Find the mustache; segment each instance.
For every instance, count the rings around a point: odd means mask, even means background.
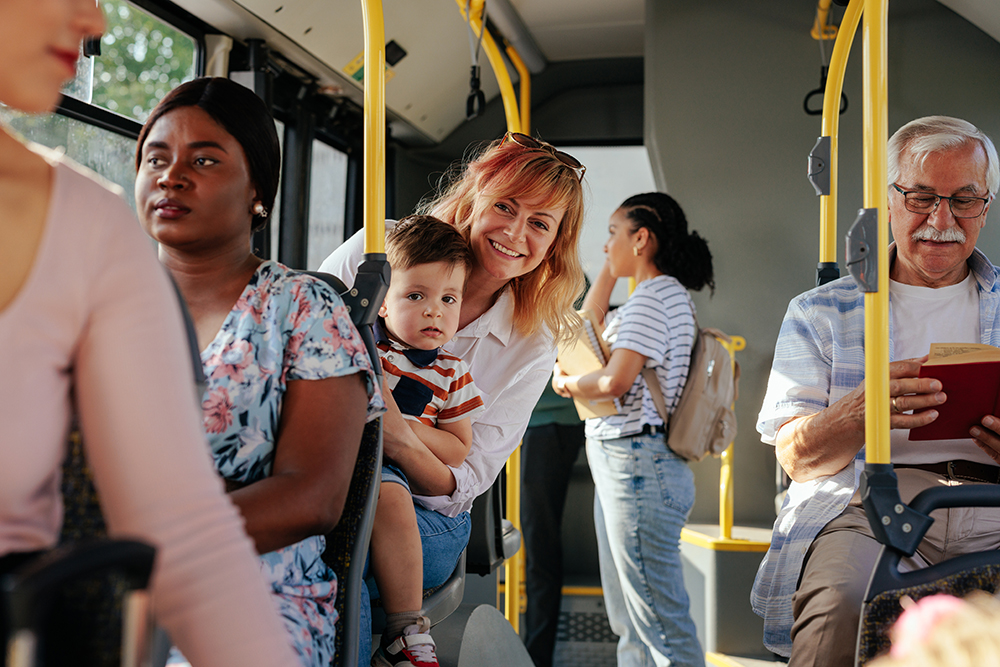
[[[923,224],[911,234],[911,240],[916,241],[947,242],[965,243],[967,237],[964,231],[960,228],[956,226],[943,230],[939,230],[927,224]]]

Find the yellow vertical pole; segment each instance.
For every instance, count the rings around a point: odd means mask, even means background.
[[[472,0],[466,15],[466,0],[456,0],[462,13],[470,23],[477,36],[481,34],[483,46],[498,82],[504,107],[508,131],[530,133],[530,128],[526,121],[530,112],[530,74],[516,50],[508,45],[506,51],[512,62],[519,72],[521,80],[521,100],[519,105],[512,81],[500,51],[489,31],[484,28],[482,18],[483,0]],[[519,548],[515,555],[505,562],[504,603],[504,614],[516,633],[519,632],[519,621],[522,603],[521,596],[523,577],[523,549]],[[520,533],[520,450],[518,446],[508,459],[506,467],[507,495],[505,512],[507,518]]]
[[[877,258],[878,291],[865,294],[865,327],[866,457],[868,463],[890,463],[889,442],[889,316],[887,190],[886,142],[888,137],[887,124],[887,18],[888,0],[865,0],[863,26],[864,56],[864,207],[878,209]]]
[[[515,554],[505,562],[504,614],[516,633],[519,632],[519,621],[521,610],[521,593],[523,577],[522,570],[524,555],[524,549],[520,547]],[[521,533],[520,518],[520,444],[511,454],[506,464],[507,476],[506,516]]]
[[[530,72],[517,51],[512,45],[506,44],[506,53],[517,71],[519,75],[519,88],[520,132],[530,134],[531,130],[530,113],[531,91],[531,77]]]
[[[731,540],[734,521],[734,486],[733,479],[734,473],[733,444],[731,442],[721,457],[719,510],[720,539]],[[742,336],[731,336],[731,342],[723,344],[729,353],[731,365],[731,372],[735,372],[735,352],[745,348],[746,342]]]
[[[511,624],[515,632],[519,632],[519,617],[526,605],[525,574],[525,554],[523,549],[519,549],[505,564],[505,616]],[[506,53],[520,75],[520,92],[518,125],[514,129],[508,117],[508,130],[530,134],[530,73],[515,48],[508,44],[506,48]],[[507,499],[506,515],[520,534],[521,531],[520,512],[520,445],[507,460]],[[509,79],[509,74],[504,67],[503,74]],[[512,84],[509,90],[513,91]]]
[[[864,0],[851,0],[844,16],[836,40],[831,58],[824,98],[822,121],[822,136],[830,136],[830,194],[820,196],[820,263],[837,263],[837,214],[839,131],[840,103],[847,60],[861,17]]]
[[[385,53],[384,22],[381,0],[362,0],[363,21],[365,37],[364,56],[364,169],[363,176],[364,192],[363,201],[366,253],[384,253],[385,189],[385,111],[384,100],[385,78]]]

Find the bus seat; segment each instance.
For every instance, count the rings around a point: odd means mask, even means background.
[[[326,537],[327,546],[322,558],[337,575],[339,592],[336,599],[336,606],[340,620],[335,643],[335,664],[345,666],[358,664],[357,652],[359,647],[361,588],[364,584],[363,574],[378,496],[382,455],[380,419],[366,424],[346,503],[337,525]]]
[[[471,511],[472,529],[468,551],[467,571],[479,575],[489,575],[517,552],[521,544],[521,535],[512,522],[504,518],[504,501],[503,474],[501,474],[490,488],[475,500]]]
[[[334,663],[344,667],[357,665],[360,635],[361,587],[365,585],[363,577],[378,498],[382,460],[381,418],[366,424],[345,505],[337,525],[326,537],[327,544],[323,558],[337,576],[339,590],[336,605],[340,620],[335,642],[336,652]],[[381,377],[381,366],[370,325],[384,297],[384,293],[371,295],[361,293],[374,289],[378,291],[381,280],[375,281],[375,287],[364,287],[362,281],[357,281],[355,289],[349,290],[339,278],[327,273],[307,271],[304,272],[325,282],[341,296],[349,308],[352,320],[362,336],[377,375]]]
[[[471,512],[471,532],[468,546],[463,552],[454,571],[445,583],[435,589],[426,589],[423,594],[424,598],[421,614],[429,618],[432,626],[441,622],[458,609],[463,600],[466,574],[489,575],[516,552],[520,546],[521,536],[512,523],[503,517],[503,475],[499,475],[494,484],[475,500]],[[373,603],[373,633],[379,634],[385,625],[385,614],[376,599]]]
[[[7,646],[7,667],[29,667],[38,664],[54,667],[77,664],[93,664],[81,660],[81,656],[66,639],[67,635],[75,635],[79,624],[84,618],[74,610],[63,607],[63,594],[67,587],[90,576],[112,571],[121,576],[127,589],[131,591],[125,604],[127,633],[120,652],[121,664],[131,667],[150,663],[149,652],[151,633],[148,595],[142,589],[147,586],[154,562],[155,548],[141,542],[126,540],[96,540],[59,547],[28,562],[3,578],[3,601],[9,610],[10,630]]]
[[[67,582],[60,592],[58,603],[60,615],[79,619],[60,633],[60,644],[66,651],[72,648],[75,662],[93,667],[113,667],[121,664],[120,653],[123,640],[123,605],[131,585],[130,580],[115,568],[104,568],[77,582]],[[62,465],[61,490],[64,513],[58,542],[60,546],[71,547],[106,539],[107,532],[100,502],[86,458],[80,431],[74,418],[67,443],[67,453]],[[195,383],[194,398],[200,402],[206,382],[200,358],[194,326],[180,293],[174,286],[185,327]],[[170,642],[161,629],[152,640],[152,665],[165,664]]]
[[[982,590],[992,594],[1000,590],[1000,551],[990,551],[961,555],[926,568],[909,572],[900,572],[898,565],[903,556],[910,555],[895,547],[884,544],[871,577],[860,617],[856,665],[863,666],[890,647],[889,631],[903,611],[899,601],[904,595],[916,600],[937,593],[946,593],[962,598],[973,590]],[[910,504],[911,508],[926,516],[936,509],[958,507],[1000,507],[1000,485],[978,484],[955,487],[938,487],[925,490],[916,496]]]

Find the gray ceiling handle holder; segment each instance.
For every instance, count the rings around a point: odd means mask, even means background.
[[[830,195],[831,177],[829,167],[831,159],[831,136],[820,136],[809,154],[808,165],[808,177],[816,192],[817,196]]]
[[[878,263],[876,248],[878,232],[878,208],[862,208],[847,234],[846,245],[846,266],[849,272],[856,280],[863,292],[877,292],[879,288],[877,271]]]

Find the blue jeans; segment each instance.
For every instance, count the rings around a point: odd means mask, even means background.
[[[416,518],[421,537],[424,569],[423,576],[423,587],[427,589],[442,585],[454,571],[462,552],[468,544],[471,528],[470,513],[464,512],[453,518],[448,517],[415,504]],[[359,667],[369,667],[372,653],[371,638],[372,625],[370,603],[371,598],[379,596],[374,581],[368,578],[368,586],[361,589]]]
[[[704,667],[704,657],[689,610],[689,600],[684,585],[679,544],[681,531],[694,503],[694,476],[687,463],[668,449],[662,435],[641,435],[604,441],[587,439],[587,454],[595,485],[595,520],[604,597],[611,628],[620,638],[617,651],[619,667]]]

